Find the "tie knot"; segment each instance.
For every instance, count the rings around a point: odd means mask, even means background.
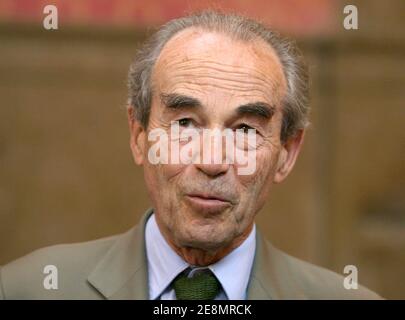
[[[186,271],[178,275],[173,282],[173,286],[178,300],[213,300],[217,296],[219,292],[221,287],[219,282],[213,273],[209,269],[205,269],[205,270],[198,272],[191,277],[187,276]]]

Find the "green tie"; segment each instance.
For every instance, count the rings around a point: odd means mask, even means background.
[[[218,294],[220,290],[220,284],[217,279],[209,269],[204,272],[200,272],[189,278],[184,272],[179,275],[173,282],[173,286],[178,300],[213,300]]]

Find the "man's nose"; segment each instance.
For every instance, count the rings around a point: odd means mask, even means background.
[[[201,157],[199,162],[195,163],[195,167],[209,176],[216,176],[224,174],[229,170],[230,165],[227,160],[226,149],[226,141],[219,132],[214,131],[211,136],[204,136],[202,143],[201,148],[202,153],[200,155]]]
[[[194,165],[197,167],[196,168],[204,173],[209,176],[213,177],[225,174],[229,169],[229,164],[224,163],[218,164],[198,163]]]

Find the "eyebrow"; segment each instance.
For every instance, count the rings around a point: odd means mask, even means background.
[[[170,94],[161,94],[160,97],[161,100],[166,107],[172,109],[188,108],[193,107],[202,107],[202,103],[197,99],[192,97],[180,94],[172,93]]]
[[[185,95],[175,93],[167,94],[162,93],[160,96],[162,102],[166,107],[171,109],[192,108],[200,108],[204,105],[196,98]],[[246,115],[250,115],[257,116],[262,118],[269,119],[274,115],[275,111],[275,107],[269,104],[264,102],[259,101],[240,105],[236,110],[236,114],[240,116]]]
[[[236,111],[238,115],[252,115],[261,117],[267,119],[271,119],[275,112],[275,107],[267,103],[258,101],[260,102],[255,102],[242,105],[238,107]]]

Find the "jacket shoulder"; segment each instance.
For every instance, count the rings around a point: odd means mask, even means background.
[[[277,251],[278,262],[277,262],[279,270],[283,270],[285,277],[290,278],[289,283],[298,290],[298,297],[305,299],[358,299],[362,300],[375,299],[382,299],[379,295],[363,286],[358,285],[357,289],[346,289],[344,285],[344,277],[334,272],[329,270],[291,256],[274,247],[272,248],[273,254]]]
[[[36,250],[1,267],[0,268],[0,299],[57,299],[66,298],[66,295],[74,297],[93,299],[99,297],[97,291],[92,289],[90,284],[87,281],[87,277],[97,262],[109,249],[115,242],[119,235],[108,237],[80,243],[54,245]],[[57,288],[50,289],[46,289],[44,285],[45,278],[51,273],[57,278]]]

